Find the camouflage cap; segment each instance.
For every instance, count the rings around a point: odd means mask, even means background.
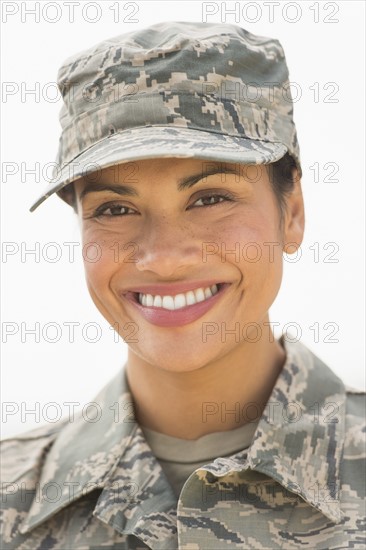
[[[171,21],[160,23],[106,40],[67,59],[59,70],[57,83],[64,102],[60,114],[62,130],[52,181],[30,209],[34,210],[48,197],[55,192],[67,202],[71,203],[70,183],[91,173],[95,177],[101,169],[124,162],[159,157],[187,157],[243,164],[267,164],[277,161],[288,152],[301,170],[296,131],[292,116],[293,106],[284,51],[278,40],[255,35],[234,24]]]

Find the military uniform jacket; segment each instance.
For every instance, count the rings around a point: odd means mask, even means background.
[[[364,394],[347,388],[337,376],[302,343],[284,341],[287,357],[259,423],[250,447],[229,457],[219,457],[194,471],[187,479],[178,499],[149,447],[133,414],[132,399],[123,368],[95,399],[95,416],[81,414],[4,441],[2,445],[2,549],[36,550],[45,549],[65,550],[124,549],[182,550],[269,549],[365,549],[364,520],[365,455]]]

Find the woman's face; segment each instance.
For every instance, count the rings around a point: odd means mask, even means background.
[[[282,277],[282,254],[286,242],[301,244],[303,227],[290,213],[286,213],[282,229],[278,207],[265,166],[249,167],[244,165],[180,158],[160,158],[127,163],[102,170],[95,179],[81,180],[75,183],[81,228],[86,279],[90,294],[97,308],[139,358],[164,370],[179,372],[194,370],[222,357],[238,346],[255,341],[260,337],[262,323],[268,320],[268,311],[279,290]],[[211,294],[208,290],[195,294],[194,289],[211,287]],[[150,296],[139,303],[139,292]],[[268,338],[268,330],[261,335]]]

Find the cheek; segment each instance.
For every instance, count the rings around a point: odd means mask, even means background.
[[[240,272],[241,284],[245,293],[244,298],[248,311],[252,312],[253,318],[260,318],[268,309],[273,302],[281,286],[283,271],[283,262],[281,236],[278,224],[279,220],[268,204],[267,208],[263,203],[263,207],[250,212],[247,210],[243,216],[237,216],[231,220],[226,220],[219,229],[221,261]]]
[[[279,230],[276,225],[276,218],[272,217],[270,209],[266,212],[263,207],[263,211],[245,211],[242,216],[237,214],[220,221],[211,231],[211,242],[215,243],[217,251],[221,253],[222,261],[229,261],[242,264],[243,262],[255,269],[259,263],[262,267],[266,264],[275,263],[282,258],[282,250],[280,234]]]
[[[124,250],[124,246],[116,234],[112,234],[105,231],[95,231],[88,229],[84,229],[82,236],[82,253],[85,273],[89,289],[93,288],[95,292],[104,288],[108,285],[110,280],[113,275],[121,266],[121,259],[123,263],[123,257],[121,258],[121,254],[126,255],[129,250]]]

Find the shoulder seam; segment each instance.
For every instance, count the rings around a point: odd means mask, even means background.
[[[59,425],[44,431],[44,433],[42,433],[31,435],[31,432],[28,436],[26,432],[22,433],[11,436],[1,439],[1,443],[13,441],[29,441],[33,440],[49,438],[55,435],[57,435],[64,426],[68,422],[67,420],[59,423]],[[41,432],[42,427],[33,429]]]

